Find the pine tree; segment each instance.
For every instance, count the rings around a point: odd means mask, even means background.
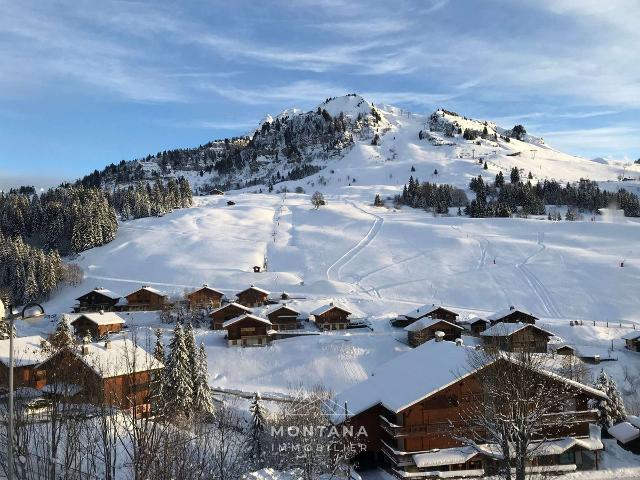
[[[214,412],[214,407],[212,397],[212,391],[208,384],[208,368],[205,348],[203,343],[201,343],[197,354],[195,378],[193,394],[193,411],[199,414],[210,415]]]
[[[264,451],[264,435],[266,424],[266,416],[261,401],[261,396],[259,392],[256,392],[249,409],[252,416],[250,432],[250,439],[251,457],[254,459],[256,468],[261,468],[262,466]]]
[[[154,348],[153,354],[154,358],[164,364],[166,360],[165,353],[164,344],[162,340],[162,330],[158,328],[155,331],[156,342]]]
[[[74,344],[74,336],[69,325],[67,315],[63,315],[58,322],[54,331],[49,337],[49,342],[53,347],[57,349],[61,349],[70,346]]]
[[[513,167],[510,173],[510,179],[512,184],[517,184],[519,181],[520,183],[520,176],[519,171],[517,167]]]
[[[170,350],[166,364],[165,371],[165,379],[163,392],[166,403],[171,406],[174,410],[187,416],[190,416],[193,402],[193,387],[192,374],[190,367],[189,353],[186,345],[184,332],[180,323],[176,322],[172,339],[169,346]]]
[[[605,393],[607,397],[606,399],[599,398],[593,401],[594,406],[599,412],[599,424],[605,429],[619,422],[623,421],[626,417],[626,413],[623,400],[614,380],[605,373],[603,368],[593,384],[593,387]]]
[[[15,326],[14,324],[13,329],[10,328],[10,323],[4,319],[0,319],[0,340],[6,340],[10,338],[10,336],[16,337],[16,333]]]

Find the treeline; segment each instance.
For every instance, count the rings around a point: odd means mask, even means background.
[[[545,180],[533,186],[529,180],[525,182],[520,180],[520,173],[515,166],[510,173],[510,183],[506,182],[502,172],[497,173],[494,183],[485,182],[481,176],[472,179],[469,186],[471,190],[475,193],[476,197],[465,209],[465,213],[472,217],[508,217],[515,213],[519,213],[523,215],[545,215],[545,205],[564,205],[580,211],[594,212],[601,208],[606,208],[615,205],[624,211],[625,216],[634,217],[640,216],[640,203],[637,195],[624,189],[613,192],[600,189],[597,182],[585,179],[581,179],[574,184],[568,183],[564,186],[554,180]]]
[[[110,200],[115,209],[119,213],[122,220],[142,218],[152,216],[161,216],[175,209],[186,208],[192,205],[192,194],[191,187],[187,179],[181,177],[177,180],[171,178],[165,183],[158,179],[152,183],[139,183],[134,186],[114,190],[110,196]]]
[[[399,205],[406,205],[415,208],[422,208],[426,210],[432,210],[436,213],[444,214],[448,212],[450,207],[461,207],[467,205],[468,201],[466,194],[462,190],[447,184],[438,185],[434,183],[425,182],[421,184],[418,179],[415,179],[411,176],[408,183],[404,185],[402,194],[395,197],[394,202]]]

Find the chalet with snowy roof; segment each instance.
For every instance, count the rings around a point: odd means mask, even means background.
[[[587,363],[598,364],[602,361],[612,361],[617,359],[610,350],[606,348],[587,346],[573,346],[564,344],[553,348],[554,352],[558,355],[574,356]]]
[[[209,315],[211,321],[210,328],[216,330],[221,330],[225,321],[244,315],[252,313],[251,309],[237,303],[229,303],[213,311]]]
[[[189,309],[208,308],[219,308],[224,297],[224,293],[210,287],[205,283],[202,287],[195,291],[188,293],[186,297]]]
[[[14,389],[22,387],[40,388],[44,385],[44,381],[36,375],[35,367],[47,357],[42,348],[45,344],[45,339],[38,335],[35,336],[15,337],[13,341],[14,353],[14,370],[13,375],[14,385]],[[5,390],[8,388],[9,370],[9,339],[4,340],[0,340],[0,387]]]
[[[622,337],[625,341],[625,347],[629,350],[637,352],[640,352],[640,331],[634,331],[627,334]]]
[[[626,421],[621,422],[608,428],[608,433],[614,438],[615,438],[619,446],[636,454],[640,454],[640,417],[631,415],[626,417]]]
[[[496,323],[517,323],[534,324],[538,318],[533,315],[522,310],[517,309],[511,305],[508,309],[502,310],[486,317],[492,325]]]
[[[141,288],[131,293],[126,296],[127,308],[128,310],[149,311],[161,310],[168,305],[168,297],[160,291],[152,287],[146,285]]]
[[[297,311],[285,305],[277,306],[266,313],[266,317],[272,322],[273,330],[279,331],[288,330],[295,330],[301,327],[299,319],[300,312]]]
[[[418,320],[426,317],[436,319],[440,319],[445,320],[451,323],[456,323],[459,315],[455,312],[434,304],[421,306],[411,311],[399,316],[392,323],[393,326],[398,327],[405,327],[413,323]]]
[[[477,448],[471,449],[459,440],[469,428],[464,419],[464,412],[483,400],[484,394],[477,371],[469,369],[469,353],[472,349],[461,344],[432,340],[401,355],[382,365],[366,380],[337,395],[333,402],[340,407],[334,418],[336,424],[343,423],[342,410],[346,404],[350,425],[356,433],[363,427],[368,434],[355,440],[366,447],[353,461],[385,467],[400,478],[426,479],[433,478],[481,477],[496,472],[497,445],[483,443],[478,439]],[[545,441],[533,465],[548,465],[554,470],[593,468],[596,464],[598,451],[603,448],[598,429],[589,424],[597,421],[598,413],[589,407],[590,398],[606,398],[603,392],[547,371],[537,371],[531,375],[541,375],[545,384],[557,384],[565,392],[566,422],[540,431],[539,441]],[[511,362],[507,357],[488,358],[482,368],[504,369],[498,362]],[[441,367],[423,368],[428,365]]]
[[[349,317],[352,313],[344,308],[333,304],[332,302],[328,304],[324,305],[317,308],[310,313],[318,328],[322,330],[337,330],[346,329],[350,322]]]
[[[227,332],[228,346],[263,346],[268,344],[274,331],[272,328],[272,323],[267,319],[250,314],[247,314],[228,320],[224,322],[223,327]]]
[[[242,291],[237,294],[237,303],[247,307],[256,307],[261,306],[267,303],[270,292],[255,286],[251,285],[250,287]]]
[[[409,346],[416,347],[432,339],[436,338],[436,332],[442,332],[442,339],[449,341],[454,341],[460,338],[464,329],[460,326],[445,320],[435,319],[429,317],[425,317],[416,321],[404,328],[407,333]]]
[[[78,303],[74,309],[77,312],[86,312],[111,311],[117,309],[121,302],[121,295],[113,292],[105,288],[97,287],[95,289],[75,299]]]
[[[125,325],[124,319],[117,314],[112,312],[107,312],[101,311],[97,313],[86,313],[79,315],[76,319],[71,322],[71,326],[73,326],[75,335],[82,337],[89,335],[92,338],[99,338],[110,333],[116,333],[121,331]]]
[[[131,409],[137,417],[148,414],[151,408],[151,383],[157,378],[164,366],[148,352],[129,339],[124,338],[68,347],[60,350],[37,366],[37,374],[45,379],[46,385],[43,390],[47,395],[54,396],[64,395],[71,398],[75,401],[111,405],[125,409]]]
[[[554,336],[553,333],[531,324],[519,323],[496,323],[481,333],[480,335],[485,346],[511,352],[520,352],[524,351],[534,353],[546,353],[550,337]]]
[[[484,331],[490,326],[490,321],[479,317],[474,317],[467,321],[466,324],[470,332],[475,335],[480,335]]]

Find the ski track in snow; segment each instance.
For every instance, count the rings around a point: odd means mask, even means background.
[[[365,210],[358,206],[353,202],[348,202],[355,208],[365,213],[374,217],[374,222],[366,234],[360,241],[337,260],[327,269],[326,274],[328,281],[343,282],[342,278],[342,269],[373,241],[380,231],[384,222],[383,217]],[[363,288],[359,283],[360,279],[356,278],[352,284],[368,295],[372,294]],[[382,298],[376,289],[372,289],[373,294],[378,298]]]

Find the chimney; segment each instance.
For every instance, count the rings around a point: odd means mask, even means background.
[[[463,344],[463,339],[461,338],[457,338],[455,342],[456,344],[456,346],[462,346]]]
[[[102,310],[99,310],[99,314],[102,315],[104,315],[104,310],[100,309]]]
[[[207,288],[208,286],[207,282],[206,284],[205,282],[203,285],[204,288]]]
[[[509,309],[511,310],[509,311],[511,311],[515,310],[515,308],[512,304]]]
[[[444,340],[445,334],[444,332],[440,331],[436,331],[435,334],[435,338],[436,342],[441,342]]]
[[[88,354],[89,352],[88,344],[90,343],[90,337],[88,336],[84,336],[82,340],[83,343],[82,344],[81,351],[83,356]]]

